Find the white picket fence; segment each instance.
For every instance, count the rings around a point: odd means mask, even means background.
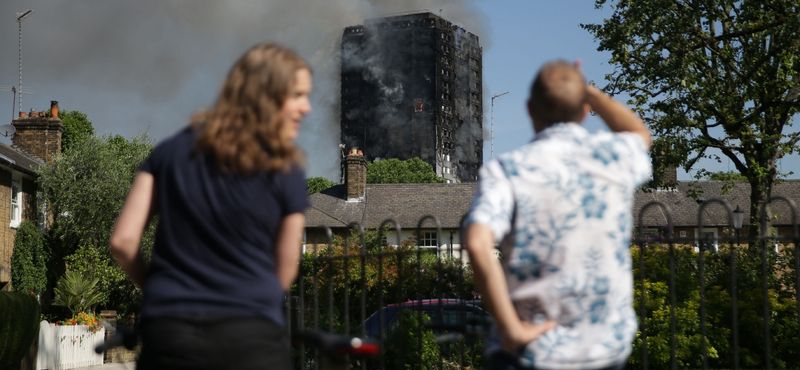
[[[94,347],[104,342],[105,328],[92,333],[87,325],[58,326],[43,320],[40,324],[38,353],[36,370],[46,369],[51,370],[62,370],[103,364],[103,354],[95,354]]]

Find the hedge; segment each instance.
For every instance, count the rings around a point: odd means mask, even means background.
[[[17,292],[0,292],[0,339],[0,369],[16,369],[20,368],[22,360],[38,335],[40,316],[40,306],[34,295]]]

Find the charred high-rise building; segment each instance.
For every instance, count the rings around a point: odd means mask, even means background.
[[[341,71],[341,142],[347,148],[356,147],[362,150],[369,160],[395,158],[403,160],[418,157],[433,167],[437,174],[451,182],[470,182],[476,180],[483,156],[482,55],[482,50],[477,36],[432,13],[426,12],[392,16],[366,20],[363,25],[347,27],[342,38]]]

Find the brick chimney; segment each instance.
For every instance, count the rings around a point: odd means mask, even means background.
[[[17,130],[11,139],[14,147],[40,159],[49,165],[53,164],[53,158],[61,152],[61,147],[62,133],[64,128],[62,120],[58,116],[58,101],[51,101],[51,115],[54,117],[45,117],[45,114],[39,114],[38,117],[24,117],[20,113],[20,117],[13,120],[11,125]]]
[[[346,163],[346,167],[345,180],[347,196],[347,201],[359,201],[363,199],[365,194],[366,180],[366,159],[359,149],[352,148],[345,159]]]

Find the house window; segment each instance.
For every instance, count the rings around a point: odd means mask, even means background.
[[[695,230],[696,245],[695,250],[696,252],[703,251],[714,252],[718,251],[718,230],[715,228],[704,228],[701,230]]]
[[[21,179],[18,174],[15,174],[12,179],[11,188],[11,204],[10,227],[18,227],[21,222],[22,210],[22,202]]]
[[[437,233],[434,231],[423,231],[420,235],[418,245],[420,247],[437,247]]]

